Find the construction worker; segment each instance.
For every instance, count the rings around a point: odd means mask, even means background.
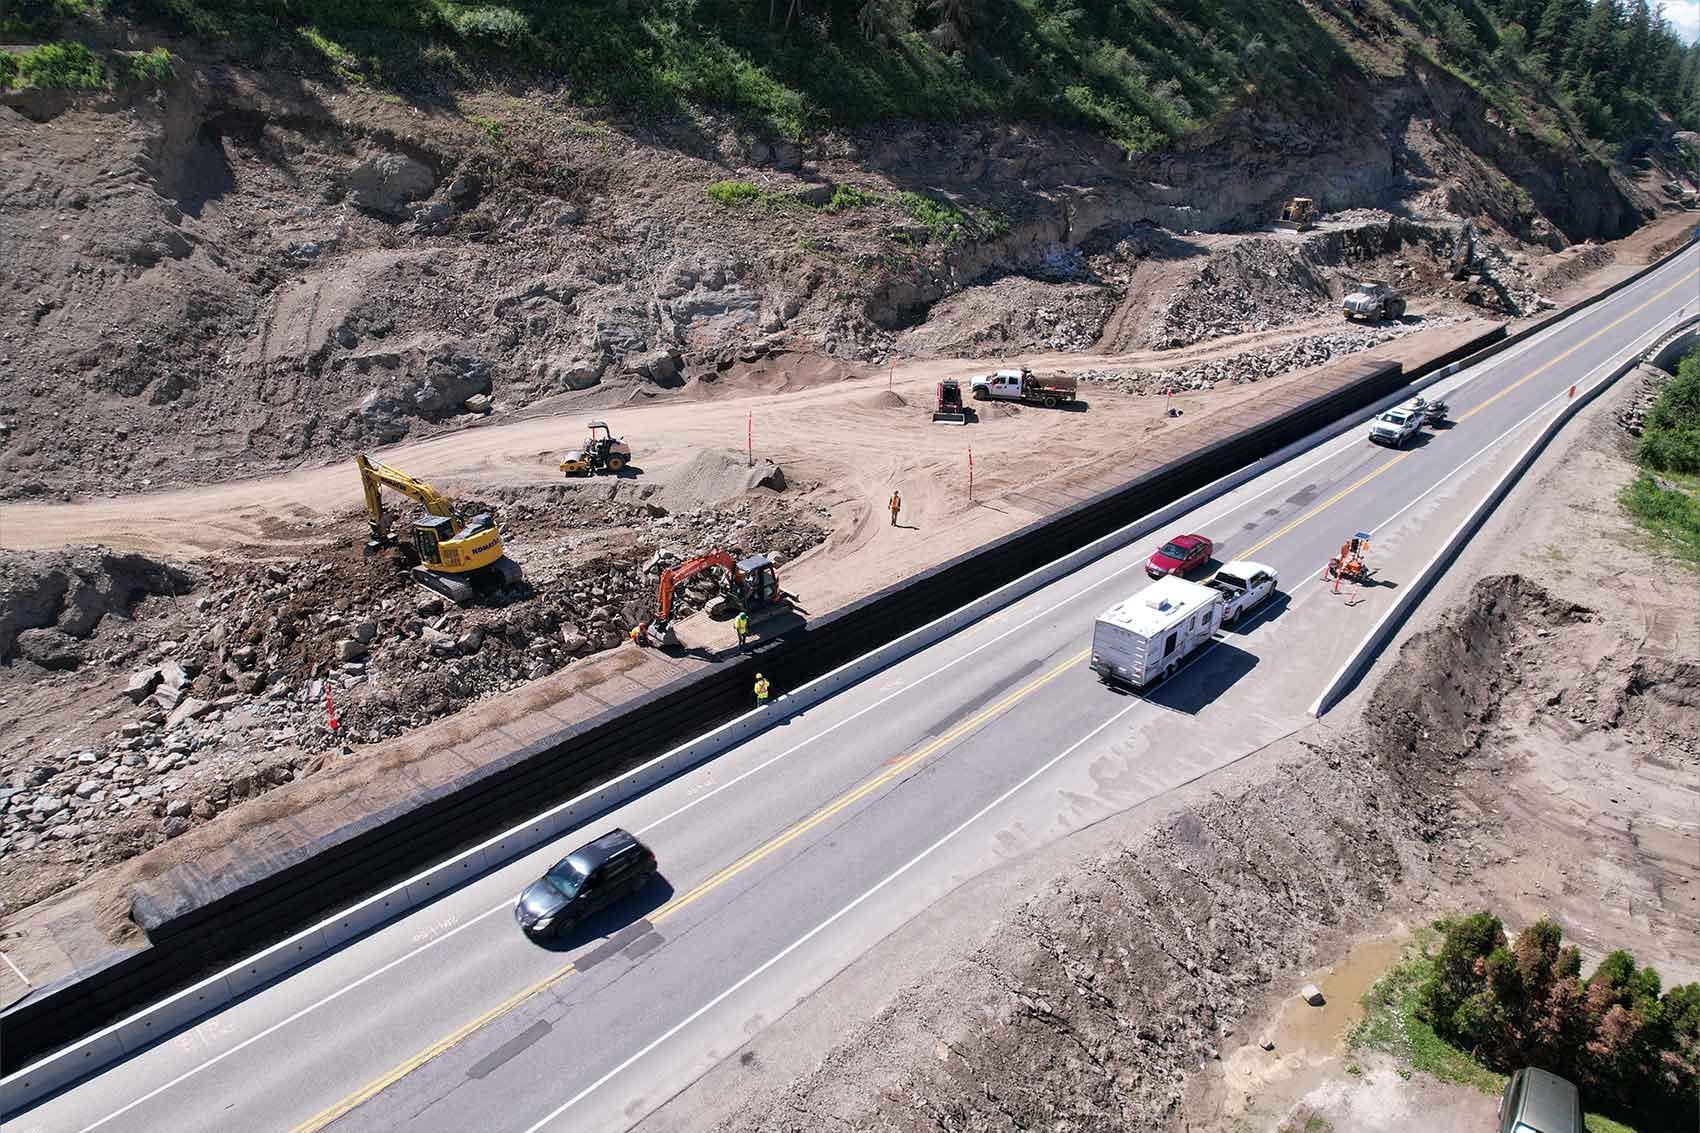
[[[758,708],[766,706],[769,694],[769,683],[762,674],[757,673],[754,685],[756,704]]]
[[[740,611],[735,620],[735,630],[738,638],[740,650],[746,649],[746,641],[749,631],[749,620],[746,612]]]
[[[899,492],[895,489],[888,504],[891,517],[891,525],[895,527],[898,523],[898,519],[902,504]]]
[[[628,635],[629,639],[634,646],[642,647],[643,641],[642,628],[641,624],[634,624],[630,629]]]

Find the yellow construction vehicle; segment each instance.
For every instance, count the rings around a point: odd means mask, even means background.
[[[632,460],[631,448],[620,438],[614,438],[608,425],[600,420],[588,423],[589,435],[582,449],[567,454],[558,467],[567,476],[590,476],[604,471],[618,475]]]
[[[382,505],[381,488],[393,489],[420,504],[427,513],[415,520],[411,544],[399,544],[412,564],[411,573],[416,582],[456,603],[465,605],[523,581],[521,566],[504,554],[501,537],[488,512],[463,519],[451,502],[426,483],[360,454],[356,456],[372,535],[365,547],[368,557],[396,543],[389,531],[396,514]]]
[[[1318,212],[1311,198],[1295,197],[1284,203],[1276,226],[1301,232],[1314,228]]]

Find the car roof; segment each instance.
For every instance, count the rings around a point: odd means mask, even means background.
[[[1536,1068],[1530,1068],[1525,1071],[1526,1076],[1520,1109],[1513,1119],[1532,1125],[1546,1133],[1581,1133],[1575,1121],[1580,1107],[1578,1089],[1570,1082],[1549,1072]]]
[[[1168,542],[1184,547],[1190,548],[1198,545],[1206,541],[1204,536],[1196,534],[1185,534],[1171,538]]]
[[[1241,577],[1249,577],[1256,573],[1262,572],[1273,577],[1277,576],[1277,570],[1267,565],[1247,560],[1234,560],[1226,563],[1219,569],[1218,574],[1226,573]]]
[[[642,847],[634,836],[620,828],[616,828],[571,852],[562,862],[572,864],[580,873],[587,875],[592,871],[622,853]]]

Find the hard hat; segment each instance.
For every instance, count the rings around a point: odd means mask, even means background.
[[[762,679],[762,674],[758,672],[755,677],[759,680]]]

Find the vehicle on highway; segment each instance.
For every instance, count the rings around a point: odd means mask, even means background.
[[[1501,1133],[1583,1133],[1584,1123],[1577,1086],[1565,1079],[1539,1068],[1524,1068],[1514,1072],[1508,1082],[1499,1104],[1497,1130]]]
[[[1223,595],[1222,625],[1232,625],[1244,613],[1272,597],[1276,593],[1277,573],[1274,568],[1256,562],[1235,560],[1226,564],[1205,584]]]
[[[1074,377],[1065,375],[1041,377],[1024,368],[1019,370],[999,370],[990,374],[971,377],[970,382],[971,396],[977,400],[1005,400],[1052,407],[1077,401],[1077,382]]]
[[[558,934],[562,929],[625,896],[638,892],[658,869],[655,855],[632,835],[618,827],[568,854],[522,892],[513,911],[517,922],[528,935]]]
[[[1105,611],[1095,622],[1090,665],[1105,681],[1118,681],[1139,689],[1159,676],[1171,676],[1185,657],[1211,640],[1222,619],[1223,595],[1213,588],[1177,577],[1166,577]]]
[[[1417,397],[1405,407],[1417,415],[1423,425],[1431,427],[1444,424],[1449,413],[1449,404],[1439,399],[1432,400]]]
[[[1411,408],[1395,408],[1384,412],[1371,423],[1369,437],[1373,442],[1401,448],[1420,431],[1424,417]]]
[[[1185,575],[1205,565],[1213,555],[1213,542],[1206,537],[1195,533],[1178,536],[1166,543],[1147,560],[1146,571],[1149,577],[1156,579],[1171,575]]]

